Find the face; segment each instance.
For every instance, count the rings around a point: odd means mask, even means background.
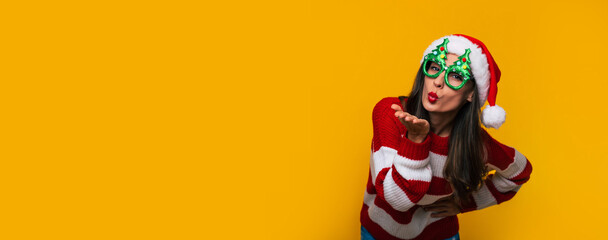
[[[468,80],[462,88],[455,90],[446,85],[445,78],[446,71],[443,71],[440,75],[434,78],[425,75],[424,85],[422,97],[422,103],[424,107],[428,112],[437,113],[457,112],[467,101],[471,103],[474,92],[472,81]],[[463,81],[463,77],[455,73],[449,73],[448,78],[449,83],[454,86],[459,86]],[[448,67],[458,60],[458,55],[450,53],[447,53],[445,62]],[[431,67],[426,71],[430,74],[433,75],[440,71],[441,67],[436,62],[431,62]]]

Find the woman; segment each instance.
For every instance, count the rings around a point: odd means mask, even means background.
[[[480,126],[480,108],[487,99],[489,104],[484,110],[481,119],[486,127],[498,128],[505,120],[505,111],[495,104],[497,90],[496,85],[500,78],[500,72],[485,45],[478,40],[469,36],[457,34],[443,37],[433,42],[426,50],[412,90],[409,97],[387,97],[378,102],[373,109],[373,135],[369,176],[360,218],[362,239],[459,239],[457,214],[484,208],[510,200],[523,184],[529,180],[532,169],[530,162],[518,151],[495,140]],[[488,174],[493,169],[496,173]]]

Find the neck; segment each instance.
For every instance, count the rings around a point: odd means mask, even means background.
[[[451,111],[453,112],[437,113],[429,112],[430,122],[430,130],[437,135],[441,137],[444,137],[449,136],[453,127],[453,121],[458,111]]]

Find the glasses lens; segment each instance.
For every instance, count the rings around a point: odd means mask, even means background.
[[[460,86],[461,85],[463,81],[463,77],[460,75],[454,72],[448,74],[448,82],[451,86],[456,87]]]
[[[441,73],[443,69],[442,69],[441,65],[433,61],[429,60],[425,60],[424,67],[425,65],[424,71],[425,75],[426,75],[433,78],[438,77]]]
[[[453,65],[447,69],[448,74],[445,75],[445,83],[451,88],[455,90],[462,88],[467,81],[462,75],[458,73],[457,68]]]

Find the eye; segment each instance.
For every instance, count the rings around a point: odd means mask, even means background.
[[[459,74],[455,73],[450,73],[450,78],[452,78],[459,81],[462,81],[462,78]]]
[[[438,72],[442,70],[439,64],[435,62],[431,62],[429,69],[430,71],[434,72]]]

